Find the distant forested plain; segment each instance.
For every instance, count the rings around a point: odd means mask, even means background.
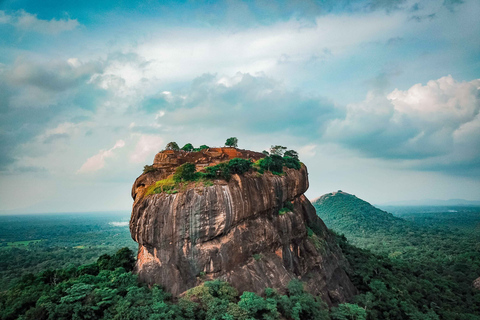
[[[350,266],[346,270],[359,291],[354,300],[329,310],[321,300],[303,291],[301,283],[293,281],[283,295],[269,288],[262,297],[249,293],[240,294],[226,283],[214,281],[193,289],[180,299],[172,297],[159,287],[147,287],[137,283],[135,275],[131,273],[137,245],[130,237],[128,226],[129,212],[39,215],[0,216],[0,319],[209,319],[213,320],[248,319],[328,319],[336,320],[357,319],[480,319],[480,292],[472,288],[472,281],[480,275],[480,207],[390,207],[378,209],[351,195],[339,193],[334,197],[314,202],[318,214],[336,236],[338,244],[342,247]]]
[[[123,247],[128,247],[135,251],[138,245],[131,239],[128,227],[128,223],[130,216],[130,212],[108,212],[94,213],[43,214],[27,215],[10,215],[0,216],[0,288],[7,288],[12,281],[28,273],[35,273],[43,270],[65,268],[93,262],[102,254],[111,254]]]
[[[341,239],[340,243],[351,265],[350,275],[360,292],[355,302],[368,310],[369,319],[480,319],[480,291],[473,288],[472,282],[480,276],[480,234],[478,230],[480,223],[480,207],[385,207],[393,214],[374,207],[368,203],[352,195],[339,192],[333,196],[321,198],[314,203],[317,213],[331,230],[337,233]]]

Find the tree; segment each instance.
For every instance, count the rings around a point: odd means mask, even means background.
[[[156,169],[152,166],[154,165],[145,165],[143,171],[144,174],[155,171]]]
[[[188,143],[184,145],[181,149],[182,150],[189,152],[193,150],[194,148],[192,144],[190,143]]]
[[[294,150],[287,150],[286,152],[285,150],[284,156],[290,157],[292,158],[296,158],[294,159],[299,160],[298,153]]]
[[[229,169],[232,174],[242,174],[249,171],[252,166],[252,162],[250,160],[239,158],[235,158],[231,160],[230,160],[228,164]]]
[[[166,145],[165,150],[172,150],[176,151],[180,150],[180,149],[177,143],[175,142],[170,142]]]
[[[283,157],[283,162],[286,167],[291,168],[298,170],[301,168],[301,165],[298,159],[293,157],[285,156]]]
[[[366,310],[359,306],[355,304],[343,303],[345,304],[340,304],[337,308],[333,308],[332,311],[332,318],[336,320],[364,320],[367,318],[367,314]]]
[[[132,271],[135,265],[135,261],[134,252],[130,249],[128,247],[124,247],[116,252],[114,256],[112,258],[112,263],[114,267],[115,268],[122,267],[127,271]]]
[[[222,178],[228,181],[230,179],[231,175],[229,164],[227,162],[223,162],[214,166],[210,166],[205,168],[206,173],[206,177],[209,178],[215,179],[216,178]]]
[[[273,155],[283,156],[284,150],[288,149],[287,148],[283,146],[279,145],[275,145],[275,146],[272,145],[270,149],[270,154]]]
[[[259,165],[261,169],[277,173],[282,173],[283,171],[283,158],[280,156],[274,154],[270,156],[268,156],[259,160]]]
[[[205,145],[202,145],[198,148],[201,150],[205,149],[209,149],[209,146]]]
[[[238,139],[235,137],[231,137],[226,140],[225,145],[229,147],[234,147],[235,149],[238,145]]]
[[[194,180],[195,178],[196,168],[195,164],[187,162],[178,167],[175,172],[173,178],[175,182],[190,181]]]

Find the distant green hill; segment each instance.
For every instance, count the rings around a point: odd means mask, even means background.
[[[409,237],[406,235],[414,235],[418,233],[420,228],[412,223],[393,216],[392,214],[377,208],[365,201],[345,192],[339,191],[326,194],[315,200],[313,204],[317,211],[317,215],[322,219],[329,228],[340,234],[344,234],[350,242],[359,247],[369,249],[377,253],[384,253],[393,256],[405,255],[404,258],[419,250],[415,247],[420,244],[423,240],[416,237]]]
[[[391,258],[400,258],[404,260],[413,260],[434,259],[443,260],[446,255],[452,259],[461,255],[466,251],[472,250],[478,253],[480,236],[468,236],[462,232],[458,232],[444,226],[428,225],[419,225],[414,222],[395,217],[390,213],[379,209],[365,201],[345,192],[340,191],[326,194],[313,201],[318,215],[330,229],[340,234],[344,234],[349,242],[361,248],[369,249],[376,253],[386,254]]]
[[[406,222],[402,219],[394,217],[391,213],[381,210],[373,206],[369,203],[351,194],[341,191],[326,194],[320,197],[313,202],[318,214],[328,226],[332,226],[333,228],[343,232],[353,230],[357,233],[374,229],[380,229],[394,225],[402,225]]]
[[[379,209],[353,195],[340,191],[324,195],[312,202],[319,216],[331,230],[344,236],[339,236],[341,246],[351,266],[350,277],[361,293],[354,301],[368,310],[368,319],[459,319],[480,319],[480,291],[472,289],[472,281],[480,276],[480,234],[462,231],[455,225],[423,223],[419,225],[414,222],[398,218],[387,212]],[[415,217],[422,217],[420,212]]]

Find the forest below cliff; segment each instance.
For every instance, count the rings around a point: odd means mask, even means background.
[[[180,299],[174,298],[158,287],[149,288],[138,283],[131,271],[137,244],[131,240],[128,228],[129,213],[23,216],[0,216],[0,271],[2,290],[0,294],[0,319],[290,319],[480,319],[480,293],[472,288],[472,281],[480,275],[479,236],[475,231],[480,223],[480,208],[457,208],[434,213],[424,208],[396,209],[394,216],[350,195],[337,194],[338,196],[314,202],[317,212],[331,230],[337,234],[337,240],[351,265],[348,273],[360,292],[353,300],[329,311],[321,300],[305,292],[298,281],[291,282],[286,293],[280,294],[269,288],[262,297],[248,292],[240,294],[226,283],[214,281],[193,289]]]
[[[388,207],[395,215],[379,209],[353,195],[341,192],[324,195],[313,202],[318,214],[330,229],[341,235],[341,245],[352,265],[351,277],[362,293],[356,297],[356,302],[368,308],[372,318],[404,318],[411,315],[409,310],[419,310],[429,315],[419,319],[472,319],[480,319],[480,291],[473,288],[472,282],[480,276],[480,235],[477,231],[480,225],[480,207],[457,207],[453,208],[431,207]]]

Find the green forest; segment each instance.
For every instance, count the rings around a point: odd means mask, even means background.
[[[350,275],[361,294],[357,296],[355,302],[367,310],[369,319],[480,319],[480,291],[473,288],[472,282],[480,276],[480,234],[470,232],[480,224],[480,208],[466,208],[452,212],[448,215],[440,210],[434,214],[431,208],[397,208],[401,215],[411,217],[406,220],[385,211],[381,210],[354,196],[343,192],[324,195],[313,203],[318,214],[330,229],[340,235],[340,243],[351,265]],[[466,229],[463,222],[464,215],[470,222],[470,227]],[[451,213],[456,213],[455,218],[451,218]]]
[[[10,216],[0,216],[0,269],[2,289],[0,296],[0,319],[209,319],[213,320],[248,319],[339,319],[480,319],[480,292],[472,288],[472,281],[480,276],[479,235],[474,232],[480,223],[480,208],[389,208],[393,215],[347,193],[340,192],[320,197],[314,204],[318,214],[334,234],[350,265],[347,272],[359,291],[354,300],[330,309],[320,299],[304,291],[301,281],[291,281],[285,294],[269,288],[260,296],[250,292],[239,293],[226,282],[211,281],[190,290],[181,297],[173,297],[158,286],[148,287],[140,284],[132,271],[137,244],[131,240],[128,225],[129,213]]]

